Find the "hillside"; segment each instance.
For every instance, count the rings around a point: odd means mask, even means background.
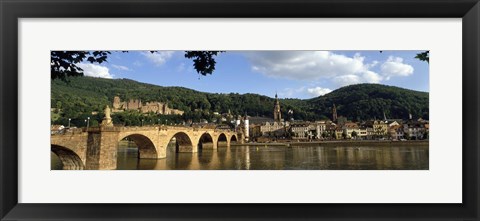
[[[104,105],[111,105],[114,96],[119,95],[123,101],[132,98],[137,98],[143,101],[155,101],[166,102],[171,107],[185,111],[184,119],[214,119],[213,112],[226,113],[229,109],[234,115],[246,113],[251,116],[261,116],[272,117],[274,99],[266,96],[254,94],[239,94],[235,93],[223,94],[206,93],[180,87],[164,87],[142,83],[127,79],[107,79],[87,77],[74,77],[69,79],[69,83],[59,80],[51,80],[51,107],[59,109],[60,120],[57,121],[63,122],[67,119],[85,118],[93,111],[102,112]],[[396,87],[374,84],[359,84],[341,88],[323,96],[307,100],[293,99],[280,99],[283,116],[287,116],[287,110],[293,110],[293,119],[312,120],[326,119],[331,117],[331,108],[334,102],[339,116],[344,116],[352,120],[363,120],[383,117],[383,111],[388,118],[399,118],[406,119],[411,112],[415,118],[422,117],[428,120],[428,93],[409,90]]]
[[[421,117],[425,119],[429,119],[429,94],[425,92],[421,92],[390,86],[375,84],[360,84],[356,85],[352,85],[340,88],[326,95],[308,100],[307,102],[313,107],[312,111],[318,114],[325,114],[331,112],[331,108],[335,103],[338,115],[346,116],[349,119],[354,120],[379,119],[383,119],[383,112],[390,119],[407,119],[410,112],[415,119]]]

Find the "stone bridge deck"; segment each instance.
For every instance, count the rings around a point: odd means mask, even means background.
[[[119,142],[126,138],[135,142],[139,150],[139,158],[165,158],[167,155],[167,147],[172,140],[175,141],[175,148],[176,152],[197,152],[199,148],[207,148],[214,149],[222,145],[229,146],[232,141],[244,142],[242,135],[230,130],[220,129],[213,129],[197,127],[173,126],[161,126],[125,127],[105,127],[89,128],[88,131],[72,131],[61,134],[57,134],[51,135],[51,141],[52,151],[58,155],[64,166],[64,169],[116,169],[117,150]]]

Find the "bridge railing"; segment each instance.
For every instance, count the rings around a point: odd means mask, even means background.
[[[136,131],[155,130],[159,130],[160,127],[158,126],[123,126],[117,127],[119,126],[116,126],[112,127],[100,127],[89,129],[89,132],[94,132],[99,131],[97,132],[104,131],[113,132],[132,131]]]
[[[72,135],[81,134],[85,132],[83,128],[64,128],[64,129],[56,131],[52,130],[51,133],[52,136],[59,135]]]
[[[157,130],[185,130],[202,131],[206,130],[210,131],[221,132],[235,133],[235,130],[225,129],[213,128],[195,127],[179,125],[156,125],[154,126],[124,126],[102,127],[89,127],[88,132],[98,133],[103,131],[110,132],[134,131]],[[73,134],[78,134],[83,132],[87,132],[87,128],[74,128],[68,129],[56,132],[52,131],[52,135],[55,134],[64,134],[68,133]]]
[[[216,129],[213,131],[217,132],[221,132],[234,133],[235,131],[234,130],[226,129]]]

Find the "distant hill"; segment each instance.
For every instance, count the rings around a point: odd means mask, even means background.
[[[74,118],[95,111],[101,112],[106,104],[111,106],[114,96],[120,96],[123,101],[131,98],[140,99],[144,102],[149,101],[167,102],[170,107],[185,111],[185,118],[207,118],[214,112],[225,113],[229,111],[235,115],[243,115],[273,117],[273,107],[274,99],[266,96],[255,94],[239,94],[235,93],[223,94],[201,92],[181,87],[165,87],[142,83],[127,79],[109,79],[86,77],[74,77],[68,79],[69,83],[59,80],[53,80],[51,87],[51,107],[62,110],[60,115]],[[331,108],[334,103],[337,107],[338,116],[344,116],[351,120],[382,119],[384,111],[387,118],[398,118],[407,119],[410,112],[415,118],[421,117],[428,120],[429,102],[429,93],[409,90],[401,88],[376,84],[359,84],[340,88],[326,95],[311,99],[304,100],[298,99],[280,99],[283,116],[287,116],[287,110],[293,110],[292,118],[306,120],[317,120],[331,118]],[[195,113],[202,112],[202,117]]]
[[[397,87],[377,84],[358,84],[340,88],[326,95],[311,99],[306,101],[313,109],[310,110],[318,114],[329,114],[330,117],[331,109],[334,103],[336,106],[338,116],[342,115],[352,120],[383,119],[384,115],[390,119],[408,119],[410,112],[415,119],[421,117],[425,119],[429,119],[429,94],[426,92],[415,91]]]

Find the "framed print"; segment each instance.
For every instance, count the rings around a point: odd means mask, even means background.
[[[299,1],[156,1],[38,1],[2,1],[1,70],[1,220],[56,219],[161,219],[243,219],[258,220],[275,219],[356,220],[365,219],[408,220],[446,219],[457,220],[478,220],[478,101],[479,1]]]

